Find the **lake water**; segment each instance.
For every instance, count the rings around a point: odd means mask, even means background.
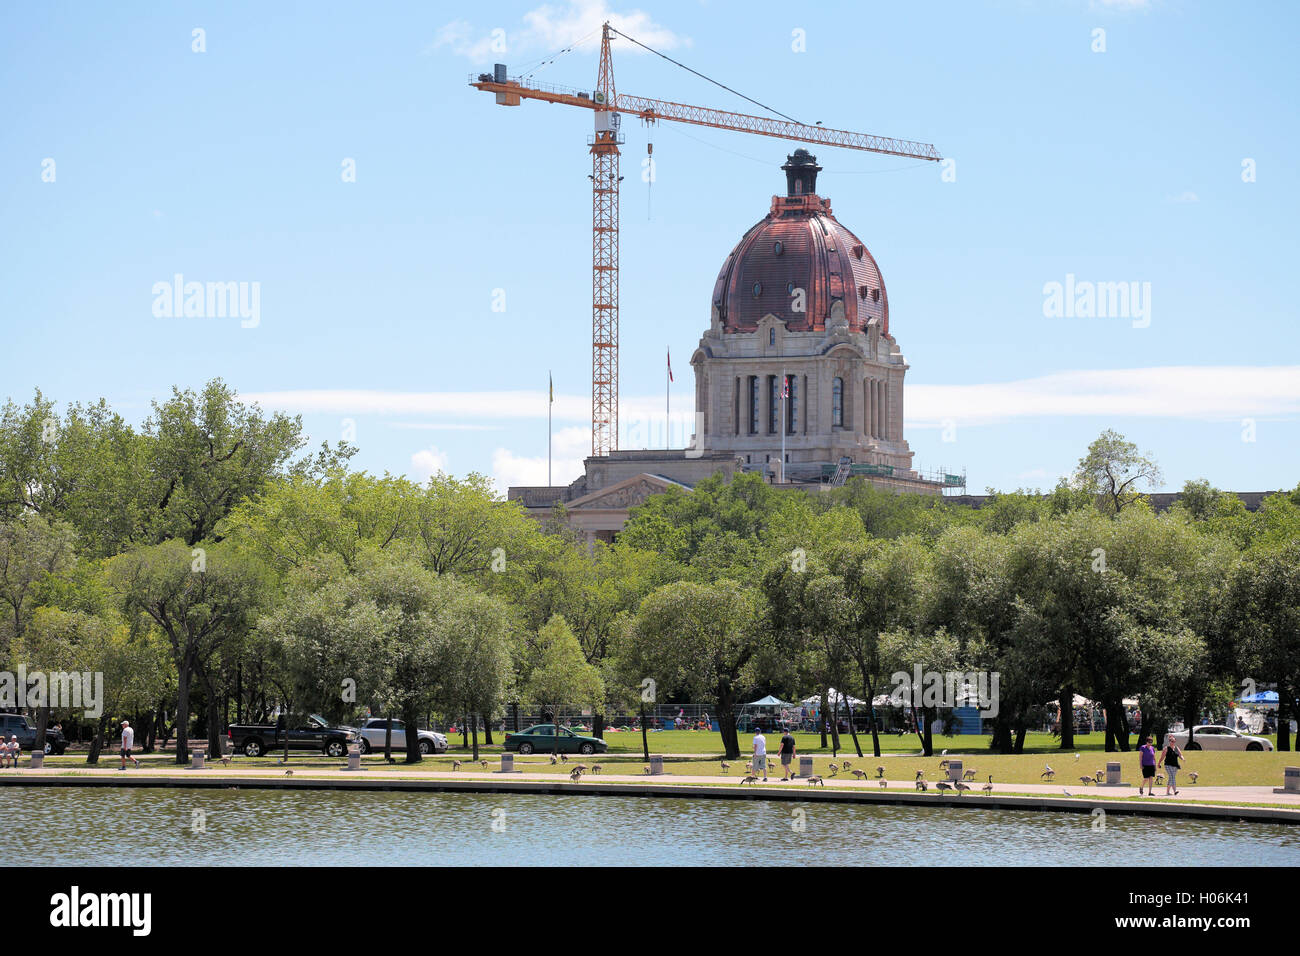
[[[44,839],[23,841],[23,857],[33,865],[699,865],[730,866],[814,863],[840,865],[1029,865],[1300,866],[1300,826],[1109,816],[1105,829],[1096,829],[1087,814],[711,800],[500,794],[158,789],[0,788],[0,820]]]

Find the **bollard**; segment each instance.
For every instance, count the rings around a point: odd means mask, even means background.
[[[814,775],[813,759],[811,756],[801,756],[799,758],[799,772],[796,776],[806,778]]]
[[[200,770],[204,769],[205,751],[201,750],[196,750],[192,752],[192,760],[191,769]]]
[[[1300,793],[1300,767],[1284,767],[1284,788],[1274,788],[1274,793]]]
[[[521,772],[514,769],[514,753],[503,753],[501,756],[501,765],[497,773],[516,773]]]
[[[33,751],[30,756],[30,767],[33,769],[42,769],[45,755],[43,751]]]
[[[947,769],[948,775],[950,780],[955,782],[961,780],[963,775],[963,761],[959,759],[951,759],[950,757]]]
[[[358,771],[362,769],[361,764],[361,753],[359,747],[354,746],[349,748],[348,755],[348,760],[346,770],[351,771]]]
[[[660,775],[664,774],[663,763],[663,757],[660,755],[651,755],[650,760],[650,771],[651,775]]]

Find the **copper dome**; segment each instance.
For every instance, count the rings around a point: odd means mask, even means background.
[[[832,216],[830,201],[816,194],[816,159],[801,148],[789,157],[785,166],[788,184],[787,196],[774,196],[769,214],[748,230],[727,258],[716,281],[713,301],[725,332],[753,332],[761,318],[770,313],[783,320],[790,331],[825,330],[836,302],[841,302],[850,329],[864,332],[872,318],[879,319],[881,332],[888,334],[888,303],[884,283],[874,258],[862,242]],[[799,289],[803,289],[803,312],[793,310]]]

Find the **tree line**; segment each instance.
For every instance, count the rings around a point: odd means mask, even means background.
[[[1188,483],[1177,505],[1157,515],[1138,489],[1160,482],[1156,463],[1114,432],[1103,433],[1053,491],[993,493],[978,510],[939,498],[882,491],[860,479],[818,494],[774,488],[755,475],[708,478],[691,491],[672,490],[637,507],[616,543],[589,545],[568,530],[562,510],[540,523],[500,497],[485,477],[436,475],[425,483],[355,470],[348,444],[307,449],[299,418],[263,414],[218,379],[197,392],[177,389],[136,429],[102,402],[64,409],[42,395],[0,409],[0,646],[10,669],[103,673],[105,713],[89,727],[94,763],[115,719],[129,715],[146,747],[175,735],[177,762],[186,762],[189,735],[205,736],[215,751],[228,724],[315,711],[342,722],[368,711],[418,725],[429,716],[469,722],[475,754],[497,718],[521,706],[589,708],[599,735],[606,715],[677,700],[702,703],[719,716],[724,751],[740,755],[734,710],[749,694],[820,694],[829,713],[833,686],[869,701],[889,690],[893,673],[997,672],[999,696],[990,747],[1016,753],[1051,701],[1061,702],[1060,746],[1073,749],[1072,702],[1076,692],[1102,703],[1107,713],[1107,750],[1130,747],[1122,700],[1140,698],[1144,735],[1223,707],[1250,681],[1279,690],[1279,749],[1290,749],[1288,718],[1300,712],[1300,489],[1270,495],[1256,513],[1202,481]],[[924,751],[944,705],[910,700]],[[51,718],[79,721],[77,713],[38,712],[40,734]],[[405,759],[420,760],[414,733]]]

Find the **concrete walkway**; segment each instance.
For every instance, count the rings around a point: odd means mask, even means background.
[[[523,772],[504,774],[479,769],[455,771],[368,769],[352,772],[339,768],[292,768],[292,774],[276,763],[225,769],[219,763],[198,771],[174,766],[159,769],[67,768],[0,770],[0,786],[100,786],[210,788],[247,787],[296,790],[329,789],[560,793],[603,795],[722,798],[929,805],[1089,812],[1099,804],[1124,815],[1209,817],[1300,823],[1300,794],[1280,794],[1265,786],[1207,787],[1183,786],[1178,797],[1138,797],[1136,787],[1069,787],[1047,784],[994,784],[993,794],[985,796],[977,782],[960,797],[954,792],[916,791],[911,780],[890,780],[883,789],[877,780],[859,781],[851,777],[826,778],[820,786],[809,785],[805,779],[783,782],[771,776],[768,783],[741,784],[741,774],[726,776],[666,773],[662,775],[586,774],[573,783],[567,773]],[[1260,808],[1230,807],[1225,804],[1258,804]]]

